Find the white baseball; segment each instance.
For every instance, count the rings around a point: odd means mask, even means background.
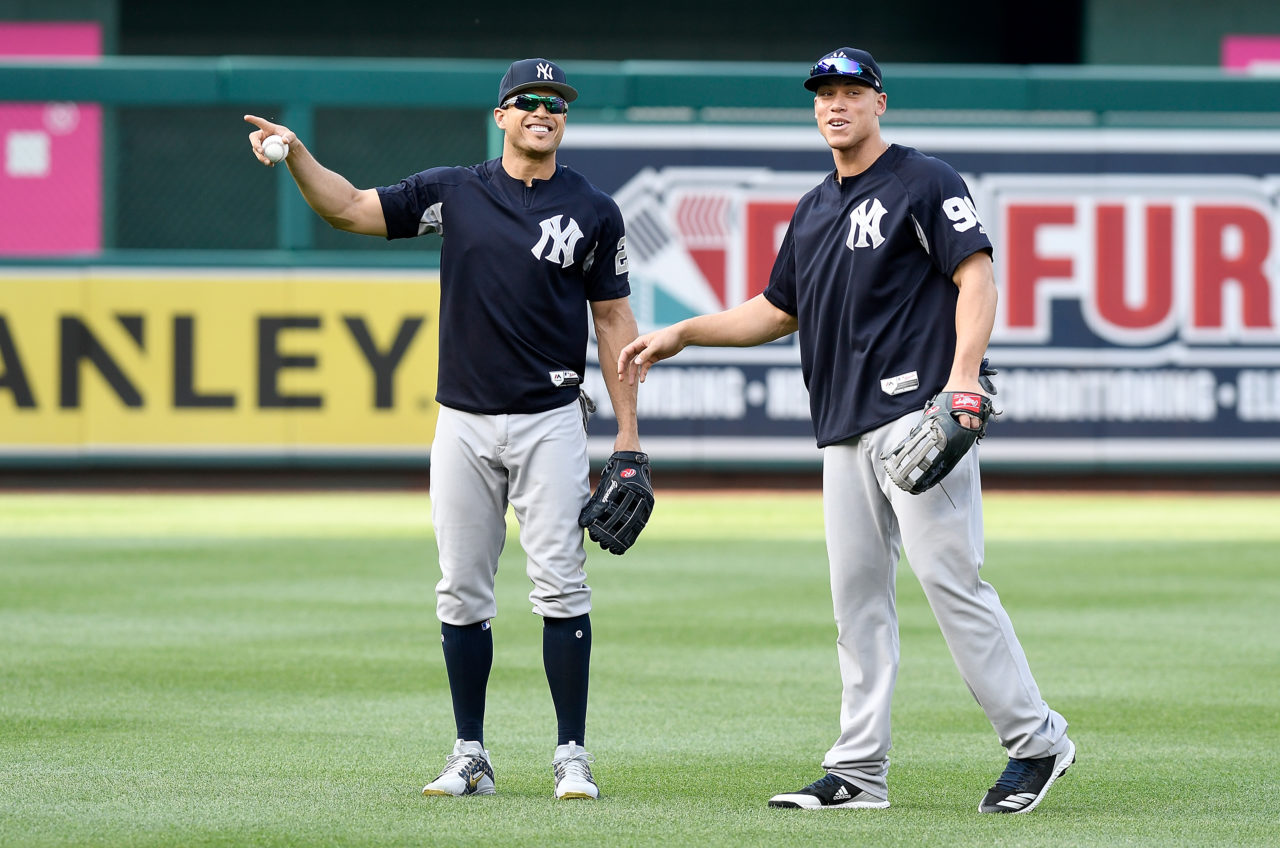
[[[281,162],[287,156],[289,148],[279,135],[271,135],[262,142],[263,154],[270,162],[275,163]]]

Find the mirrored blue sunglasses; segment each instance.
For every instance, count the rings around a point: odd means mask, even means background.
[[[540,105],[544,106],[549,114],[565,114],[568,109],[568,103],[565,99],[558,96],[550,96],[522,93],[512,97],[502,103],[501,108],[505,109],[512,106],[522,111],[535,112]]]
[[[878,89],[881,85],[881,81],[871,68],[857,61],[841,57],[821,60],[812,66],[810,73],[810,77],[833,75],[855,76],[871,82]]]

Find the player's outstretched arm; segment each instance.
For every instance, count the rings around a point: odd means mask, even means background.
[[[287,146],[288,153],[284,161],[308,205],[334,228],[360,234],[386,236],[386,226],[380,201],[374,189],[357,189],[344,177],[322,166],[311,154],[303,142],[286,127],[255,115],[245,115],[244,120],[257,128],[249,134],[251,149],[258,160],[268,166],[274,165],[263,152],[262,141],[271,135],[279,135]]]
[[[748,347],[775,340],[796,331],[797,318],[776,307],[761,294],[730,310],[691,318],[657,331],[640,336],[622,350],[617,363],[619,381],[633,384],[638,380],[643,383],[653,363],[673,356],[688,346],[727,347]]]
[[[686,345],[682,338],[683,325],[677,324],[640,336],[622,349],[617,358],[617,368],[618,382],[634,387],[638,381],[643,383],[652,364],[678,354]]]

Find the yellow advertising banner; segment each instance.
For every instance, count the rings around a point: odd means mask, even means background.
[[[438,274],[296,269],[241,270],[88,268],[65,270],[0,269],[0,453],[11,455],[68,454],[427,455],[436,422]]]

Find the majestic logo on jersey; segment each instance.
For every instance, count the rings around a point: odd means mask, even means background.
[[[548,372],[551,382],[558,387],[579,385],[581,381],[577,372],[570,370],[557,370]]]
[[[878,248],[885,240],[880,231],[880,223],[887,210],[876,197],[864,201],[849,214],[850,232],[845,245],[852,250],[861,247]]]
[[[535,258],[543,258],[554,263],[559,262],[564,269],[570,267],[574,261],[574,250],[577,243],[584,235],[576,221],[570,217],[567,227],[561,228],[562,214],[540,221],[542,236],[531,251]],[[546,256],[542,254],[547,249]]]
[[[882,389],[886,394],[895,395],[915,390],[919,387],[918,372],[914,370],[902,374],[882,379],[880,383]]]
[[[538,79],[554,80],[552,66],[549,64],[539,63],[536,68]]]

